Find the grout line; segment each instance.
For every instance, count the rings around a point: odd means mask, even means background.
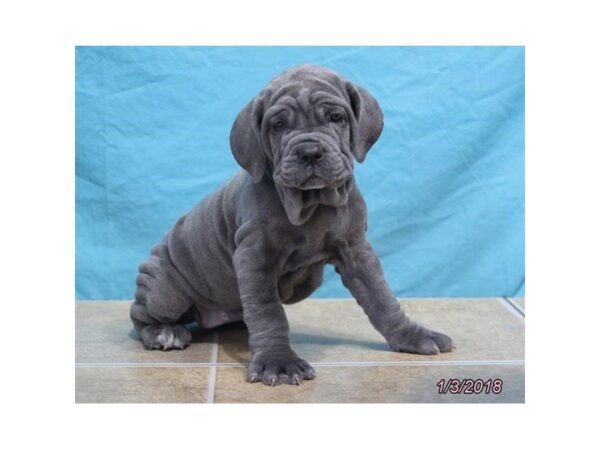
[[[500,301],[505,307],[510,312],[516,317],[517,317],[522,321],[526,320],[525,319],[525,315],[524,311],[513,302],[506,297],[502,297]]]
[[[310,362],[311,365],[321,367],[348,367],[407,366],[479,366],[502,365],[524,365],[526,360],[449,360],[443,361],[428,360],[424,361],[350,361],[340,362],[334,361],[314,362]],[[238,362],[218,363],[213,355],[211,363],[188,363],[160,362],[138,363],[133,362],[113,363],[76,363],[76,367],[85,368],[130,367],[141,368],[210,368],[209,391],[214,397],[214,389],[216,378],[216,369],[220,367],[247,367],[247,364]],[[218,341],[216,338],[216,344],[215,346],[218,350]]]
[[[76,368],[118,368],[122,367],[141,368],[200,368],[223,367],[242,367],[246,364],[233,362],[231,363],[223,363],[201,362],[197,363],[189,362],[119,362],[115,363],[76,363]]]
[[[470,297],[440,297],[437,296],[433,297],[396,297],[397,300],[402,301],[434,301],[457,300],[464,300],[468,301],[473,300],[492,300],[496,298],[492,296]],[[101,304],[104,302],[115,302],[119,303],[134,302],[133,298],[120,299],[116,298],[92,299],[85,298],[83,299],[75,299],[75,303],[94,303]],[[307,301],[314,301],[318,302],[323,301],[356,301],[354,297],[310,297],[304,300]]]
[[[369,367],[386,366],[477,366],[500,365],[524,365],[526,360],[466,360],[462,361],[458,360],[437,361],[431,360],[433,361],[400,361],[380,362],[366,361],[330,362],[311,362],[312,365],[323,367],[361,367],[365,366]]]
[[[215,330],[214,335],[214,341],[212,345],[211,360],[207,393],[207,398],[206,403],[214,403],[214,399],[216,382],[216,376],[218,360],[219,345],[219,341],[218,330]]]
[[[525,317],[525,310],[517,303],[510,297],[503,297],[503,299],[513,306],[519,313]]]

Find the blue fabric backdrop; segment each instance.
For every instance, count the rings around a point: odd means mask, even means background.
[[[77,47],[76,52],[76,295],[78,299],[133,298],[137,266],[178,217],[239,170],[227,146],[230,127],[239,110],[274,76],[290,66],[308,62],[328,66],[369,90],[378,100],[386,117],[383,134],[362,165],[356,165],[356,176],[369,208],[369,238],[380,256],[390,286],[398,296],[518,296],[524,294],[524,49],[520,47]],[[314,297],[349,297],[334,271],[328,268],[324,283]]]

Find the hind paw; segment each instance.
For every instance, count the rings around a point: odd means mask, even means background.
[[[158,349],[166,351],[168,350],[175,349],[181,350],[189,346],[192,337],[190,331],[182,325],[178,324],[174,325],[166,324],[161,324],[157,325],[151,325],[147,326],[140,331],[140,335],[144,344],[144,348],[151,350]]]

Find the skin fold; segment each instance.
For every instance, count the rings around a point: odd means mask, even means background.
[[[324,264],[333,264],[344,284],[394,351],[428,354],[451,351],[454,345],[449,337],[416,324],[407,317],[386,282],[378,257],[366,238],[366,205],[353,177],[353,161],[362,162],[383,129],[383,114],[376,101],[369,93],[328,69],[312,65],[302,65],[290,69],[272,80],[239,114],[232,127],[230,141],[233,154],[243,170],[183,216],[152,250],[150,258],[140,265],[136,293],[129,315],[146,348],[167,350],[187,348],[192,336],[183,324],[195,321],[206,328],[243,319],[248,329],[252,356],[247,372],[247,382],[261,381],[269,386],[284,383],[298,384],[315,376],[315,370],[290,347],[288,324],[283,305],[304,300],[322,283]]]

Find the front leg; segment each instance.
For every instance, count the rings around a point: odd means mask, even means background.
[[[366,238],[362,237],[358,240],[342,246],[339,259],[336,263],[336,270],[340,273],[343,283],[351,292],[365,312],[373,325],[385,338],[393,350],[421,354],[434,354],[451,351],[453,347],[452,341],[448,336],[428,329],[410,320],[406,315],[386,282],[378,257]]]
[[[249,345],[252,355],[245,379],[250,383],[261,380],[266,385],[273,386],[283,382],[300,385],[303,379],[314,379],[316,375],[314,369],[304,360],[297,356],[290,346],[289,337],[289,327],[282,304],[279,298],[275,273],[276,264],[269,260],[267,243],[259,237],[255,237],[250,244],[238,246],[234,254],[234,266],[236,271],[242,304],[244,321],[249,330]]]

